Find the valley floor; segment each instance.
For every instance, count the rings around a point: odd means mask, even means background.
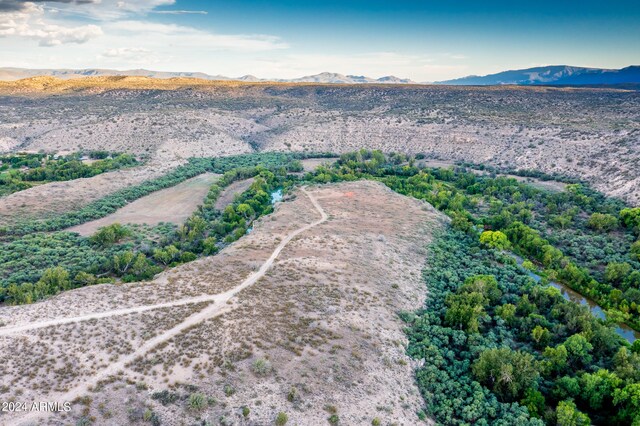
[[[272,424],[279,413],[286,413],[290,424],[326,424],[330,416],[344,425],[370,424],[374,418],[406,425],[416,424],[422,400],[414,381],[412,361],[405,355],[406,339],[398,312],[418,308],[424,303],[425,287],[420,277],[427,246],[446,219],[427,204],[396,194],[379,183],[362,181],[298,189],[270,215],[262,218],[250,233],[215,256],[206,257],[164,272],[152,282],[87,287],[63,293],[46,301],[30,305],[0,308],[0,362],[4,366],[1,383],[14,383],[11,387],[0,387],[2,400],[74,402],[70,414],[21,413],[0,415],[0,424],[67,424],[86,417],[98,424],[130,424],[153,418],[170,425],[193,424],[200,420],[238,424]],[[204,403],[194,403],[202,395]]]

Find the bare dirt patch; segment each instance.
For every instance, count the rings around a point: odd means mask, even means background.
[[[303,168],[305,172],[312,172],[316,170],[319,166],[324,165],[330,165],[337,161],[337,158],[308,158],[310,159],[305,159],[301,161]]]
[[[73,423],[82,416],[94,417],[96,423],[133,424],[134,414],[152,410],[168,426],[224,419],[230,424],[272,424],[278,412],[287,412],[290,424],[327,424],[328,417],[336,415],[342,425],[370,424],[376,416],[384,423],[416,424],[421,400],[405,350],[406,341],[397,312],[422,305],[425,291],[420,275],[431,234],[445,219],[428,205],[396,194],[374,182],[354,182],[307,189],[327,216],[325,222],[309,196],[300,190],[255,225],[254,231],[218,254],[165,272],[153,282],[97,286],[65,293],[36,305],[0,308],[0,320],[11,326],[94,311],[142,305],[205,295],[219,295],[234,288],[260,269],[265,272],[258,281],[226,300],[203,306],[197,303],[101,318],[0,336],[5,349],[22,342],[20,354],[8,351],[4,361],[12,369],[3,371],[3,382],[11,381],[18,372],[19,359],[27,365],[51,352],[49,374],[22,375],[20,396],[7,389],[1,396],[53,401],[88,383],[99,372],[149,345],[149,349],[88,391],[89,399],[75,402],[72,414],[39,418],[41,424]],[[206,403],[198,409],[188,408],[188,396],[196,392],[204,394]],[[77,372],[57,388],[55,375],[72,366]],[[154,324],[153,336],[140,337],[145,326],[138,323],[142,317]],[[47,336],[57,340],[55,349],[42,347],[34,342]],[[164,341],[153,344],[167,330],[177,330]],[[151,398],[152,392],[166,391],[164,400]],[[63,362],[57,370],[53,363],[59,350]],[[23,416],[0,418],[17,424]],[[264,269],[266,259],[274,259],[270,268]],[[105,348],[116,345],[117,354]],[[107,336],[117,339],[107,345]]]
[[[215,204],[215,209],[222,211],[225,207],[233,202],[236,195],[242,193],[248,189],[254,181],[254,178],[244,180],[235,182],[228,186],[222,191]]]
[[[61,182],[53,182],[41,185],[0,198],[0,225],[10,225],[17,222],[30,219],[41,219],[53,217],[58,214],[75,210],[126,187],[137,185],[147,180],[162,176],[181,163],[175,162],[157,162],[133,168],[104,173],[90,178],[84,178]]]
[[[103,218],[81,224],[67,229],[70,232],[75,232],[85,236],[93,235],[99,228],[115,223],[128,224],[145,224],[153,226],[163,222],[168,222],[178,224],[183,223],[203,201],[211,185],[218,179],[219,175],[211,174],[202,174],[178,184],[172,187],[160,190],[132,202],[113,213]]]

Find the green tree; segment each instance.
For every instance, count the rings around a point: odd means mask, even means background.
[[[524,397],[519,403],[524,406],[528,409],[530,415],[536,417],[540,418],[544,414],[546,405],[545,398],[541,392],[535,389],[529,388],[525,391]]]
[[[60,266],[46,269],[37,284],[44,288],[49,295],[58,293],[60,291],[71,289],[71,283],[68,271]]]
[[[581,334],[574,334],[565,340],[564,345],[567,351],[568,357],[568,365],[575,367],[579,367],[590,364],[592,360],[591,352],[593,348],[592,344]]]
[[[615,285],[621,284],[627,276],[631,273],[632,269],[631,265],[625,262],[620,263],[612,262],[607,265],[605,271],[605,279],[609,282]]]
[[[525,391],[535,385],[539,376],[538,369],[538,363],[532,355],[521,351],[517,351],[507,348],[501,348],[497,349],[490,349],[484,350],[473,364],[472,369],[474,375],[477,380],[489,388],[503,401],[514,401],[522,399]]]
[[[128,250],[115,255],[114,254],[113,261],[113,267],[115,273],[120,275],[126,274],[129,269],[132,265],[136,258],[134,251]]]
[[[539,348],[545,347],[551,339],[551,334],[547,328],[538,325],[532,330],[531,335],[532,339],[535,343],[535,346]]]
[[[510,247],[510,243],[507,237],[503,232],[499,231],[484,231],[480,236],[480,242],[490,247],[495,248],[499,250],[505,250]]]
[[[163,249],[155,249],[153,253],[153,258],[164,265],[168,265],[177,259],[180,255],[180,251],[173,245],[169,245]]]
[[[94,235],[90,237],[90,241],[94,244],[104,248],[111,246],[130,234],[130,231],[125,227],[118,223],[116,223],[100,228]]]
[[[589,426],[591,422],[588,416],[578,410],[574,402],[570,400],[565,401],[561,401],[558,405],[556,410],[557,424],[559,426]]]
[[[581,394],[582,398],[588,402],[590,407],[594,410],[601,410],[605,401],[612,401],[614,392],[617,389],[622,385],[623,381],[615,374],[604,369],[600,369],[594,373],[585,373],[580,378]]]
[[[543,355],[545,358],[545,364],[548,370],[552,372],[561,372],[565,370],[567,366],[568,360],[568,352],[566,348],[562,343],[554,348],[552,347],[548,347],[544,350]]]
[[[613,404],[617,406],[621,406],[623,413],[627,419],[633,421],[634,426],[640,423],[640,383],[631,383],[622,388],[616,389],[614,392]]]
[[[610,231],[616,228],[618,224],[618,220],[615,216],[608,214],[597,213],[593,213],[590,217],[587,223],[588,226],[593,229],[601,232]]]
[[[480,293],[475,292],[450,295],[445,302],[448,306],[445,316],[445,322],[449,325],[466,331],[470,333],[478,333],[481,319],[485,314],[484,307],[487,302],[487,298]]]
[[[516,317],[516,306],[512,304],[508,303],[500,306],[496,308],[496,314],[501,318],[508,324],[511,325],[515,323]]]
[[[632,244],[630,251],[631,254],[633,259],[640,261],[640,240],[639,240]]]
[[[236,208],[236,212],[240,215],[247,220],[255,214],[254,210],[253,209],[250,205],[245,203],[240,203]]]
[[[640,233],[640,206],[635,208],[625,208],[620,211],[620,220],[622,224],[626,227],[634,230],[635,232]]]
[[[217,241],[215,237],[209,237],[205,239],[204,239],[202,244],[203,246],[203,253],[206,255],[210,255],[214,254],[218,252]]]
[[[476,292],[481,294],[488,299],[489,303],[497,303],[502,296],[502,292],[498,287],[498,283],[496,279],[493,275],[475,275],[467,278],[458,291],[460,293],[469,293]]]

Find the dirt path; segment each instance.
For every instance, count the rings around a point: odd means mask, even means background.
[[[265,275],[283,249],[298,235],[326,221],[328,216],[312,194],[301,187],[301,191],[305,193],[321,216],[319,220],[304,226],[294,231],[281,241],[269,257],[257,271],[253,273],[239,285],[228,291],[214,296],[206,296],[204,299],[200,298],[184,299],[160,305],[153,305],[105,312],[92,315],[85,315],[78,317],[66,318],[33,324],[33,328],[23,328],[21,331],[96,318],[103,318],[129,312],[141,312],[159,307],[166,307],[177,306],[189,303],[193,300],[206,301],[208,297],[214,303],[187,318],[182,322],[170,329],[165,331],[147,342],[132,353],[111,364],[84,383],[73,388],[58,398],[59,401],[72,401],[84,395],[90,388],[94,387],[102,380],[123,370],[133,361],[158,345],[168,341],[181,333],[185,330],[203,321],[220,315],[231,308],[225,303],[241,291],[254,284]],[[36,419],[46,413],[32,412],[15,423],[23,425],[31,424]],[[14,334],[19,327],[29,327],[27,326],[12,327]]]

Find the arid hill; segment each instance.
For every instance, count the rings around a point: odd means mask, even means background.
[[[258,151],[330,151],[338,153],[364,148],[426,154],[428,158],[483,163],[504,168],[534,169],[553,174],[563,174],[583,179],[609,195],[621,197],[633,204],[640,204],[640,92],[622,90],[500,86],[470,87],[405,85],[341,85],[223,82],[183,78],[161,80],[143,77],[97,77],[71,80],[37,77],[18,81],[0,83],[0,151],[76,151],[80,149],[102,149],[131,152],[160,162],[181,161],[188,157],[215,156]]]
[[[425,294],[421,274],[427,246],[447,219],[427,204],[396,194],[382,184],[362,181],[295,190],[292,199],[279,204],[273,214],[260,220],[252,232],[214,256],[208,257],[168,270],[152,281],[117,285],[97,285],[66,292],[37,304],[4,308],[0,314],[1,381],[12,386],[0,386],[1,397],[40,401],[76,401],[72,413],[0,413],[0,424],[75,424],[82,418],[93,418],[96,424],[133,424],[154,412],[164,426],[226,421],[222,424],[273,424],[278,412],[286,413],[291,424],[324,425],[333,414],[344,424],[371,424],[373,418],[402,425],[415,425],[423,403],[413,377],[413,365],[405,352],[407,342],[398,312],[421,307]],[[203,394],[202,404],[193,406],[193,394]]]

